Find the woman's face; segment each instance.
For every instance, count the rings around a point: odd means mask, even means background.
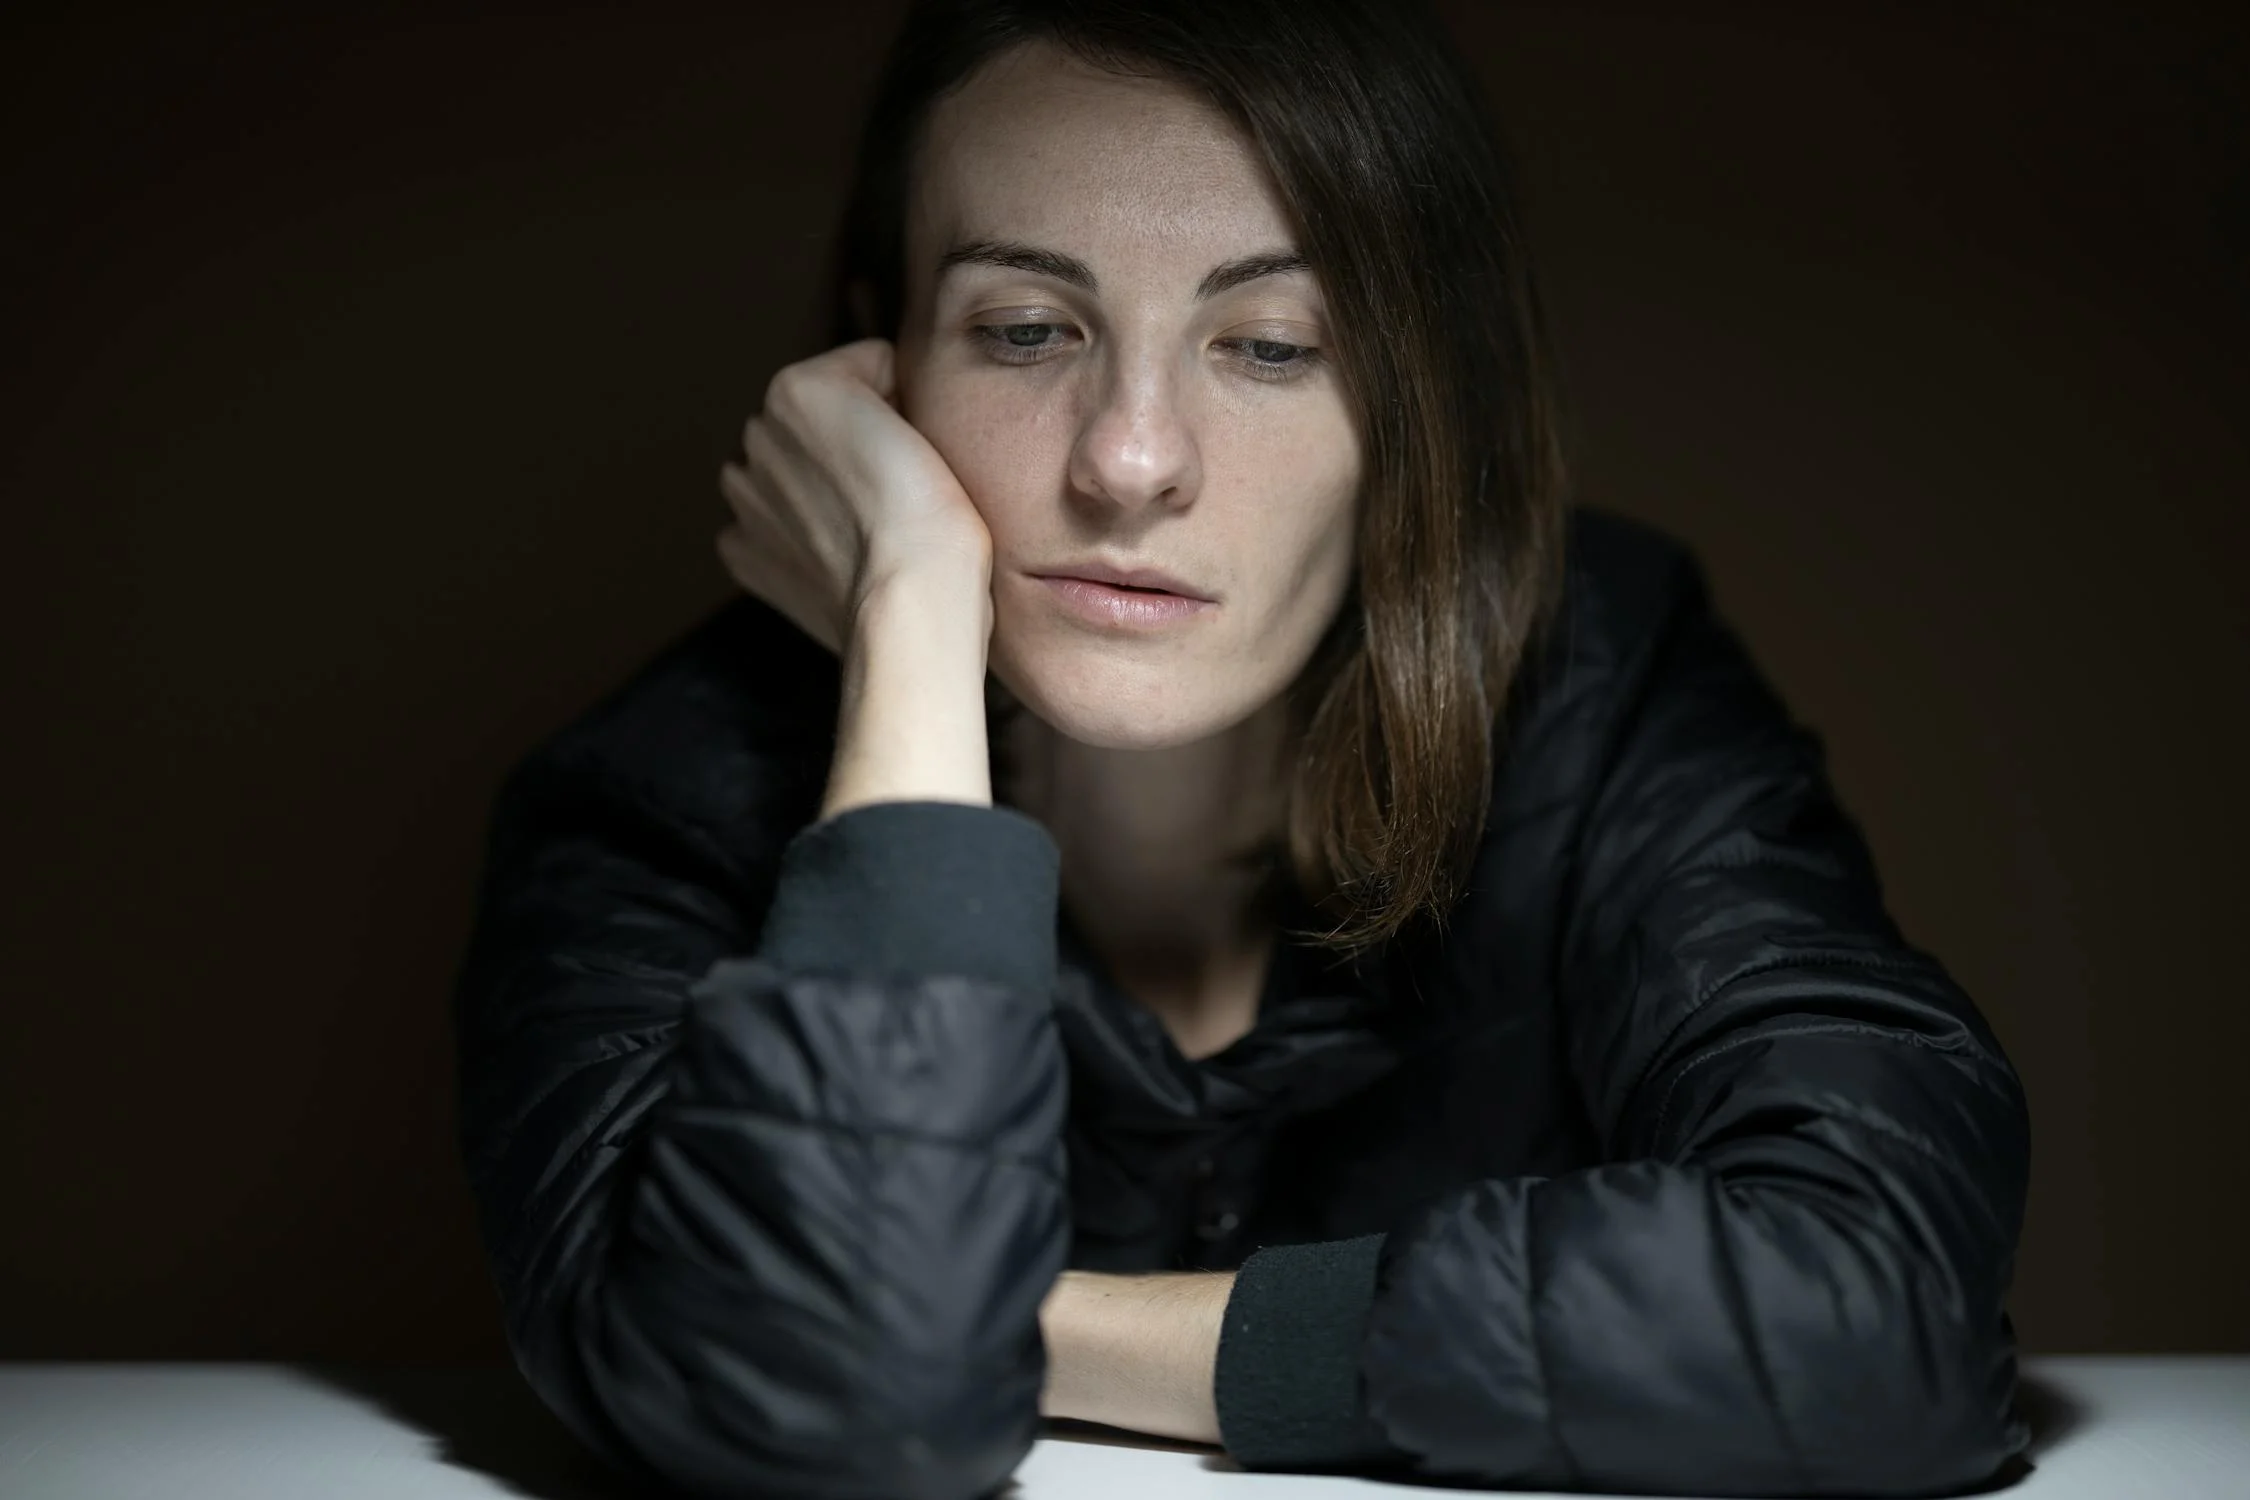
[[[897,344],[900,409],[950,463],[993,538],[993,672],[1032,713],[1070,739],[1111,748],[1153,748],[1188,743],[1233,726],[1282,692],[1305,664],[1348,589],[1362,460],[1317,281],[1300,266],[1284,212],[1256,154],[1223,115],[1173,84],[1101,73],[1042,42],[999,56],[932,112],[908,217],[905,311]],[[1104,619],[1101,599],[1046,579],[1094,562],[1159,570],[1212,602],[1153,624]]]

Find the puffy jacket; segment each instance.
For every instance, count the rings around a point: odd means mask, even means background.
[[[1039,1433],[1040,1301],[1060,1270],[1236,1269],[1215,1375],[1225,1445],[1248,1468],[1352,1471],[1488,1485],[1741,1494],[1926,1494],[1982,1481],[2025,1445],[2006,1296],[2027,1185],[2029,1120],[2018,1078],[1970,998],[1888,918],[1864,838],[1831,791],[1820,737],[1795,723],[1713,603],[1703,568],[1683,542],[1641,522],[1579,506],[1557,625],[1515,684],[1472,885],[1449,919],[1352,966],[1280,940],[1253,1030],[1198,1062],[1113,982],[1059,911],[1057,846],[1018,810],[932,802],[879,803],[816,823],[835,735],[836,661],[754,598],[727,603],[512,769],[495,802],[476,922],[456,994],[461,1148],[520,1372],[582,1441],[645,1482],[697,1495],[963,1500],[1002,1486]]]

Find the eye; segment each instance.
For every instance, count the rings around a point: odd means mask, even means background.
[[[1312,347],[1271,339],[1242,338],[1220,341],[1237,351],[1244,369],[1255,378],[1273,381],[1299,378],[1320,360],[1320,351]]]
[[[1068,347],[1073,330],[1066,324],[1047,322],[1020,322],[971,326],[970,333],[999,363],[1024,364],[1036,362]],[[1219,345],[1233,351],[1239,364],[1255,379],[1280,381],[1298,378],[1321,360],[1320,349],[1280,340],[1253,338],[1219,340]]]
[[[1032,363],[1064,347],[1069,330],[1064,324],[1023,322],[991,325],[973,325],[970,331],[1001,363]]]

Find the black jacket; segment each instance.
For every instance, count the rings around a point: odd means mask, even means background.
[[[1819,736],[1794,723],[1714,604],[1692,552],[1646,524],[1582,507],[1572,513],[1568,591],[1549,644],[1518,679],[1473,886],[1446,926],[1349,968],[1281,943],[1254,1031],[1200,1063],[1109,981],[1057,909],[1058,850],[1042,826],[1016,810],[930,802],[871,805],[815,825],[835,732],[836,662],[755,599],[732,601],[518,765],[496,800],[478,917],[457,992],[461,1145],[520,1371],[573,1432],[622,1468],[697,1495],[963,1500],[1001,1485],[1038,1435],[1039,1302],[1060,1269],[1240,1268],[1220,1343],[1216,1394],[1227,1448],[1250,1468],[1357,1470],[1491,1485],[1735,1493],[1923,1493],[1981,1481],[2024,1445],[2006,1297],[2026,1189],[2029,1126],[2020,1082],[1970,999],[1888,917],[1862,835],[1832,795]]]

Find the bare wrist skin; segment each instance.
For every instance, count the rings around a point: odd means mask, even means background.
[[[1040,1316],[1049,1362],[1039,1408],[1043,1416],[1093,1422],[1187,1442],[1221,1445],[1214,1384],[1220,1329],[1234,1279],[1232,1272],[1172,1272],[1126,1275],[1065,1270],[1043,1303]]]
[[[824,820],[859,806],[882,801],[938,800],[990,806],[992,799],[983,697],[991,619],[988,565],[949,560],[870,573],[857,594],[844,651],[837,745],[820,817]]]

